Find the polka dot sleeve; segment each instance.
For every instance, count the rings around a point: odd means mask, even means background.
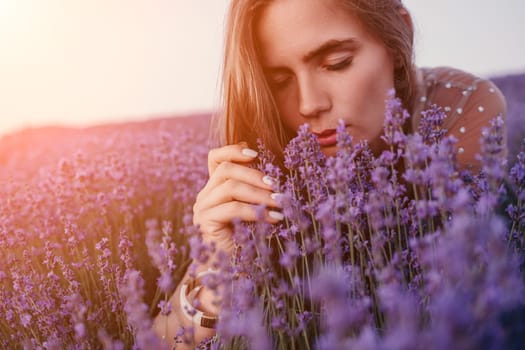
[[[506,105],[504,97],[496,86],[491,82],[487,80],[477,82],[476,90],[472,91],[470,97],[462,104],[458,107],[463,109],[461,117],[453,118],[449,123],[445,123],[448,133],[458,139],[457,147],[458,157],[458,162],[460,167],[474,170],[478,170],[480,165],[475,156],[480,153],[480,146],[482,129],[490,126],[490,121],[498,116],[502,116],[505,121],[506,115]],[[504,139],[505,147],[505,157],[507,156],[506,143]]]
[[[479,170],[480,165],[476,157],[480,152],[480,142],[482,130],[490,125],[490,120],[498,116],[506,117],[506,105],[504,97],[498,88],[489,80],[478,78],[472,75],[452,68],[443,67],[431,69],[423,69],[424,88],[419,97],[420,104],[419,109],[424,110],[434,103],[443,108],[447,116],[444,125],[448,135],[454,136],[458,141],[456,146],[457,158],[460,168],[475,171]],[[506,139],[505,144],[505,158],[506,156]]]

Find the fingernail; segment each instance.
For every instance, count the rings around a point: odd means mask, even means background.
[[[278,201],[279,197],[280,199],[281,193],[271,193],[270,196],[273,200]]]
[[[242,154],[246,156],[254,158],[257,157],[258,153],[256,151],[249,148],[245,148],[243,149],[242,150]]]
[[[264,183],[270,186],[272,186],[275,182],[275,180],[269,176],[264,176],[262,180],[263,182]]]
[[[282,213],[275,211],[269,211],[269,217],[274,218],[272,219],[278,220],[280,221],[284,219],[284,217]]]

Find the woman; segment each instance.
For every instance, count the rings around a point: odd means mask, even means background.
[[[434,103],[443,107],[447,115],[444,128],[458,139],[457,150],[459,166],[475,169],[481,131],[494,116],[505,115],[505,101],[498,89],[490,82],[451,68],[420,69],[415,66],[413,60],[413,27],[410,15],[398,0],[233,0],[230,8],[225,50],[223,83],[224,109],[216,127],[222,146],[211,151],[208,158],[209,181],[198,195],[194,208],[194,223],[198,225],[206,242],[214,242],[218,249],[231,253],[233,249],[231,237],[231,220],[237,218],[247,221],[256,220],[255,205],[264,204],[269,208],[266,212],[267,222],[276,223],[282,219],[278,206],[272,188],[272,180],[257,170],[247,167],[258,157],[254,149],[258,137],[276,154],[280,153],[301,124],[307,123],[317,136],[323,151],[328,157],[336,153],[335,130],[339,119],[343,119],[354,140],[367,140],[374,152],[379,153],[384,146],[381,140],[387,90],[393,88],[405,107],[412,115],[408,129],[416,129],[423,111]],[[195,339],[202,339],[213,334],[213,329],[209,327],[219,312],[211,292],[200,288],[192,294],[186,277],[171,299],[173,312],[168,316],[158,316],[155,323],[156,332],[172,342],[179,326],[195,326]],[[199,300],[199,321],[204,327],[195,324],[181,307],[181,300],[184,304],[187,297]],[[196,265],[197,272],[207,270],[209,266]]]

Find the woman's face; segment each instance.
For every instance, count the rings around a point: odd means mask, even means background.
[[[339,119],[343,120],[354,140],[368,140],[373,148],[377,145],[383,126],[386,94],[388,90],[394,87],[393,59],[384,45],[367,31],[356,17],[343,9],[332,0],[276,0],[265,8],[256,26],[257,39],[261,49],[261,59],[266,78],[271,88],[282,120],[287,130],[295,132],[301,124],[308,123],[311,131],[317,134],[324,153],[329,156],[336,154],[335,131]]]

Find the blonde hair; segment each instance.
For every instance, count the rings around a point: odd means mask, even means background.
[[[255,147],[258,139],[279,158],[290,138],[280,120],[278,110],[260,64],[255,27],[259,16],[267,5],[274,0],[232,0],[229,9],[223,61],[222,92],[222,111],[213,117],[211,126],[216,145],[233,144],[246,140],[251,148]],[[407,109],[412,110],[415,87],[415,77],[413,65],[413,37],[412,28],[408,26],[400,12],[400,2],[396,0],[339,0],[341,4],[359,18],[368,30],[383,42],[391,52],[395,62],[394,81],[397,94]]]

